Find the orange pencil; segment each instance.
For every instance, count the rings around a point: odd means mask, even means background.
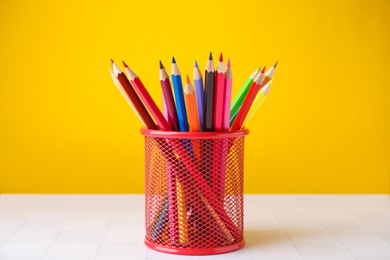
[[[278,64],[278,60],[265,74],[263,79],[261,83],[263,87],[264,86],[272,79],[272,78],[274,74],[276,68]]]
[[[187,112],[189,123],[189,127],[191,132],[197,132],[200,130],[199,123],[196,100],[195,92],[193,87],[187,74],[186,84],[184,90],[184,94]]]
[[[189,126],[189,130],[192,132],[199,132],[200,130],[200,126],[199,122],[197,105],[196,100],[195,91],[192,85],[188,76],[187,74],[186,82],[184,90],[184,95],[186,106]],[[200,141],[196,139],[195,138],[192,142],[193,147],[196,158],[199,160],[201,159],[201,154]]]

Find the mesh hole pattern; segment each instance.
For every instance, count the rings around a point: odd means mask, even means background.
[[[221,247],[235,244],[243,240],[243,182],[244,136],[224,138],[181,139],[145,136],[145,215],[146,233],[145,240],[156,245],[175,248],[203,249]]]

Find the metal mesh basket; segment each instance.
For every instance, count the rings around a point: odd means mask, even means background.
[[[244,244],[243,233],[243,178],[244,140],[247,130],[223,133],[219,132],[169,132],[157,131],[142,129],[142,133],[145,137],[145,211],[146,229],[145,244],[152,249],[168,253],[191,255],[199,255],[225,253],[241,248]]]

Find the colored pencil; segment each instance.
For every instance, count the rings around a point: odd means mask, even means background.
[[[230,112],[230,124],[231,126],[236,116],[249,89],[252,84],[255,77],[256,77],[260,70],[260,68],[257,69],[257,70],[252,73],[246,81],[233,101],[231,105]]]
[[[213,125],[214,131],[222,131],[223,129],[224,108],[226,96],[225,97],[226,87],[226,80],[224,72],[225,70],[224,66],[222,53],[221,52],[217,67],[215,78],[214,100],[213,119]]]
[[[195,93],[197,106],[198,112],[200,131],[204,131],[204,103],[205,95],[203,81],[202,75],[198,66],[197,62],[195,60],[193,76]]]
[[[212,53],[210,52],[209,58],[206,66],[205,75],[205,108],[204,123],[204,127],[205,131],[213,131],[213,120],[214,98],[214,94],[215,74]]]
[[[176,244],[180,242],[179,239],[179,234],[178,230],[180,230],[179,226],[178,217],[177,210],[178,212],[177,203],[177,193],[176,189],[177,186],[175,172],[167,161],[165,169],[168,183],[168,208],[169,216],[168,214],[169,224],[169,239],[172,244]],[[163,94],[162,99],[162,105],[164,117],[169,121],[169,114],[167,105]]]
[[[278,64],[278,60],[265,74],[264,78],[262,82],[262,85],[265,86],[272,78],[275,72],[275,70]]]
[[[250,120],[259,108],[266,98],[267,97],[271,87],[272,81],[273,83],[274,78],[272,78],[265,86],[261,88],[254,101],[246,118],[243,123],[242,128],[246,126],[246,125]]]
[[[184,244],[189,242],[188,226],[187,219],[187,211],[186,192],[184,192],[181,182],[177,182],[176,188],[177,204],[177,215],[179,222],[178,237],[179,235],[179,243]]]
[[[168,120],[169,120],[168,110],[165,100],[164,96],[162,96],[162,112],[166,120],[169,122]]]
[[[230,122],[230,110],[232,91],[232,71],[230,62],[230,58],[227,63],[227,66],[225,71],[226,83],[225,96],[224,100],[225,100],[223,115],[223,131],[227,131],[229,130]]]
[[[221,143],[220,144],[222,148],[220,152],[221,159],[220,166],[218,170],[218,179],[219,197],[222,203],[224,202],[225,192],[226,172],[227,166],[227,162],[229,150],[229,144],[228,140],[221,139],[216,141]],[[228,131],[230,124],[230,104],[231,100],[232,82],[232,71],[231,67],[230,60],[228,60],[227,65],[225,72],[226,84],[225,85],[224,109],[222,113],[223,118],[222,127],[222,131]],[[217,156],[219,155],[214,155]]]
[[[261,88],[262,87],[261,83],[263,78],[263,74],[259,73],[255,78],[250,88],[236,117],[230,130],[235,131],[240,130],[242,125],[257,94]]]
[[[141,117],[138,113],[130,99],[127,95],[123,88],[122,87],[119,81],[116,77],[114,73],[110,68],[109,71],[115,85],[126,101],[143,125],[145,128],[146,126],[143,121]]]
[[[152,230],[150,235],[152,239],[157,240],[161,237],[164,230],[167,222],[168,222],[168,200],[165,199],[164,202],[164,207],[163,207],[159,216]]]
[[[111,60],[113,71],[116,77],[120,83],[126,94],[129,98],[135,109],[142,120],[143,123],[148,129],[157,130],[158,128],[154,122],[148,111],[146,109],[133,87],[130,83],[126,76],[119,68],[114,62],[115,61]]]
[[[172,128],[164,117],[162,113],[151,96],[140,79],[127,65],[123,60],[124,67],[129,78],[131,84],[136,90],[138,94],[156,121],[161,130],[168,131],[172,130]]]
[[[163,95],[167,109],[168,119],[167,119],[171,126],[173,130],[174,130],[178,131],[179,129],[178,117],[174,99],[170,82],[168,75],[161,61],[160,62],[160,82],[163,94]]]
[[[187,74],[185,89],[184,87],[184,94],[187,111],[189,124],[189,128],[191,132],[198,132],[200,128],[199,127],[199,121],[197,107],[196,99],[194,89],[192,85],[188,76]]]
[[[187,111],[189,124],[189,128],[191,132],[196,132],[200,131],[198,113],[197,108],[197,104],[194,89],[192,85],[188,76],[187,74],[186,82],[184,90],[184,93]],[[194,139],[192,142],[193,151],[195,155],[198,160],[201,159],[200,144],[200,140]]]
[[[187,115],[186,111],[184,98],[182,81],[180,72],[175,60],[174,56],[172,59],[172,64],[171,75],[175,98],[178,117],[180,131],[184,132],[189,130]]]

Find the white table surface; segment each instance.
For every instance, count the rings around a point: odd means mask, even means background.
[[[294,259],[313,260],[344,260],[348,259],[367,260],[390,260],[390,204],[388,195],[245,195],[245,236],[246,244],[244,248],[231,253],[211,256],[178,256],[160,253],[144,247],[144,195],[0,195],[0,260],[71,260],[178,259],[251,259],[290,260]]]

